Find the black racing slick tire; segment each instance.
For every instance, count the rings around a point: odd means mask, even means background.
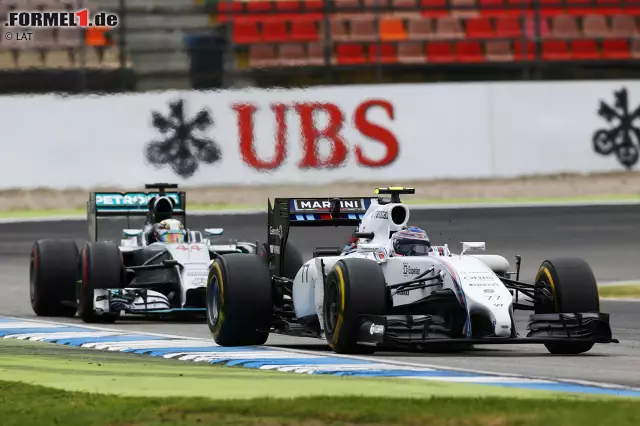
[[[114,323],[117,319],[120,313],[96,312],[94,304],[94,289],[112,289],[123,288],[126,281],[124,264],[121,252],[115,244],[104,242],[92,242],[86,244],[82,249],[77,263],[78,269],[76,293],[78,308],[78,314],[85,323]]]
[[[386,280],[378,264],[372,260],[356,258],[338,260],[327,276],[323,305],[324,326],[327,342],[333,351],[340,354],[370,354],[375,352],[375,347],[356,344],[357,336],[360,325],[359,315],[385,315],[387,306]]]
[[[76,268],[78,256],[78,249],[74,240],[60,240],[44,239],[35,242],[32,249],[30,263],[30,297],[32,309],[37,316],[62,317],[74,317],[76,313],[75,295]]]
[[[552,294],[552,302],[545,304],[536,304],[535,308],[536,314],[553,313],[581,313],[600,312],[598,286],[592,270],[586,261],[578,258],[559,258],[544,261],[537,272],[535,281],[536,285],[542,284]],[[561,342],[544,344],[548,351],[553,354],[572,355],[583,353],[589,351],[595,343],[574,341],[576,342]]]
[[[287,243],[285,248],[283,269],[282,273],[282,277],[293,280],[305,262],[301,253],[294,245]],[[269,252],[268,243],[263,243],[258,248],[258,254],[268,263],[267,259],[268,259],[267,255]]]
[[[268,267],[259,255],[251,254],[232,253],[216,258],[210,268],[207,284],[206,302],[207,324],[216,343],[222,346],[242,346],[263,345],[268,339],[273,311],[271,281]]]

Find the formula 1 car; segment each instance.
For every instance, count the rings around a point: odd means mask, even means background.
[[[220,241],[212,239],[224,233],[222,228],[206,228],[203,232],[187,229],[186,192],[165,192],[169,188],[177,189],[177,184],[145,184],[146,189],[157,189],[157,192],[113,193],[91,192],[87,207],[90,240],[79,252],[75,240],[53,239],[39,240],[33,245],[30,268],[30,292],[33,311],[40,316],[58,316],[73,317],[77,313],[84,322],[113,322],[122,314],[165,316],[183,313],[197,313],[204,319],[206,282],[211,262],[214,258],[228,253],[255,254],[262,250],[257,244],[243,241]],[[149,227],[166,218],[178,219],[185,227],[185,241],[178,243],[149,242]],[[125,226],[118,228],[118,220]]]
[[[520,257],[517,257],[517,271],[510,272],[509,262],[503,256],[475,253],[485,249],[484,242],[463,242],[461,254],[452,254],[447,246],[429,246],[421,253],[402,257],[392,253],[391,236],[406,227],[411,212],[400,200],[400,194],[414,194],[411,188],[376,188],[377,198],[298,199],[278,198],[268,204],[269,268],[255,255],[231,255],[219,258],[212,263],[207,285],[207,323],[216,343],[223,346],[260,345],[266,343],[269,333],[324,338],[335,353],[373,353],[379,347],[426,349],[458,346],[465,348],[478,344],[544,344],[549,352],[556,354],[577,354],[589,351],[597,343],[617,342],[612,336],[608,314],[600,313],[598,290],[592,270],[584,260],[571,258],[553,258],[543,262],[533,283],[519,282]],[[342,248],[316,248],[312,258],[302,265],[294,279],[288,279],[280,274],[287,252],[287,238],[291,226],[358,226],[353,238],[357,241],[353,250],[343,252]],[[515,327],[514,309],[531,310],[526,337],[519,337]]]

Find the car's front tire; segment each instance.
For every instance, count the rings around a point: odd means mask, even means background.
[[[598,288],[597,283],[591,268],[586,261],[576,258],[558,258],[544,261],[539,268],[535,281],[535,285],[542,285],[550,291],[552,298],[548,303],[536,303],[535,308],[536,314],[559,313],[595,313],[600,312]],[[570,341],[568,342],[548,343],[544,345],[551,354],[573,355],[588,352],[595,344],[590,342]]]
[[[271,279],[268,267],[260,255],[234,253],[217,257],[210,267],[207,285],[206,301],[207,305],[207,323],[216,343],[223,346],[263,345],[268,339],[273,311]]]
[[[344,354],[358,354],[375,352],[375,347],[356,344],[360,324],[358,316],[363,314],[374,315],[385,315],[387,299],[386,294],[386,280],[377,262],[366,259],[350,258],[339,260],[333,267],[327,277],[323,305],[325,335],[330,347],[337,353]]]
[[[124,264],[120,250],[115,244],[104,242],[92,242],[86,244],[82,249],[77,263],[78,267],[78,275],[76,289],[78,308],[78,314],[85,323],[112,323],[116,321],[119,315],[118,313],[97,313],[94,304],[94,290],[99,289],[110,289],[123,288],[126,282]]]

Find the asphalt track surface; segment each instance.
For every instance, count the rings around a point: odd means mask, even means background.
[[[548,257],[570,255],[584,258],[590,263],[598,281],[629,280],[640,279],[640,206],[594,206],[588,207],[544,207],[413,211],[410,223],[425,228],[434,244],[448,243],[453,252],[459,252],[461,241],[486,241],[488,253],[501,254],[511,261],[516,254],[523,256],[521,280],[532,279],[539,264]],[[574,357],[550,355],[541,345],[507,345],[477,346],[474,350],[455,354],[379,352],[371,357],[404,364],[431,365],[542,377],[593,381],[640,387],[640,303],[616,301],[602,302],[601,311],[610,313],[614,336],[620,340],[619,344],[598,345],[588,353]],[[0,224],[0,283],[3,289],[0,299],[0,315],[35,319],[29,303],[28,277],[29,255],[34,240],[42,238],[73,238],[82,244],[87,238],[87,227],[84,221],[61,221]],[[261,215],[190,216],[189,228],[224,227],[227,238],[265,241],[267,232],[265,215]],[[206,338],[211,338],[206,325],[198,322],[163,322],[126,319],[110,327],[131,331],[140,331]],[[294,228],[289,240],[307,257],[316,246],[343,246],[352,229],[332,228]],[[298,350],[327,352],[327,345],[319,340],[272,335],[267,344]],[[518,312],[517,325],[522,333],[525,329],[528,312]],[[63,320],[51,317],[53,321],[78,323],[78,319]]]

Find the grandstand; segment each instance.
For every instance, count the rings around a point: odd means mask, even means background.
[[[121,24],[116,30],[92,29],[37,29],[31,42],[0,39],[0,91],[14,91],[16,84],[23,91],[45,91],[57,84],[60,90],[138,90],[174,88],[367,82],[555,78],[604,78],[633,76],[640,53],[640,0],[223,0],[1,0],[0,18],[9,10],[71,10],[112,11],[120,14]],[[42,72],[56,72],[56,81],[41,79]]]

